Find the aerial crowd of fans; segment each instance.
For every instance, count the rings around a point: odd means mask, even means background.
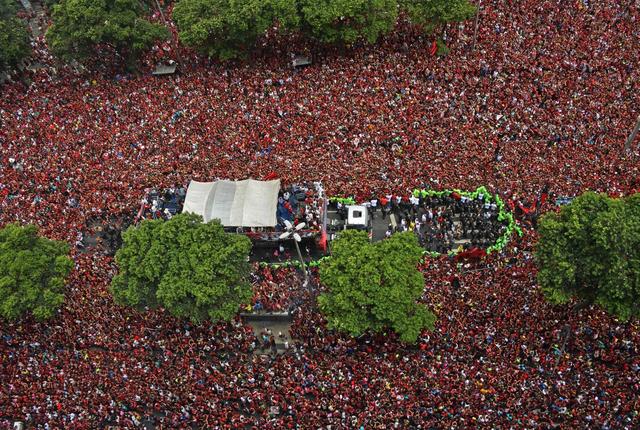
[[[221,66],[182,51],[179,75],[167,77],[84,74],[68,68],[43,68],[31,74],[31,86],[11,82],[0,89],[0,223],[36,223],[44,235],[74,244],[93,221],[136,211],[151,188],[166,189],[191,180],[281,178],[285,184],[319,180],[331,196],[355,196],[357,201],[409,193],[415,187],[473,190],[482,184],[505,199],[529,208],[544,189],[558,197],[570,197],[589,189],[622,196],[640,189],[640,155],[637,142],[625,153],[623,144],[640,111],[640,11],[636,2],[483,1],[475,46],[473,22],[448,26],[445,37],[452,52],[440,59],[427,54],[430,39],[405,26],[376,45],[316,53],[311,67],[293,71],[289,55],[296,41],[276,41],[249,62]],[[288,307],[292,295],[301,303],[293,313],[292,346],[283,355],[254,354],[262,341],[242,322],[194,325],[157,310],[143,313],[116,305],[106,288],[117,269],[111,254],[93,245],[73,249],[74,266],[61,312],[49,322],[0,323],[0,429],[19,419],[36,428],[131,428],[149,422],[164,428],[378,428],[572,428],[631,429],[640,427],[640,328],[637,321],[619,322],[595,306],[579,311],[546,303],[536,284],[535,229],[523,223],[524,237],[514,237],[505,249],[470,267],[447,257],[427,258],[421,267],[426,279],[423,300],[439,316],[434,332],[425,331],[416,345],[402,345],[392,333],[355,339],[328,331],[310,292],[295,290],[295,269],[256,269],[254,306],[278,310]],[[172,195],[145,202],[150,212],[174,208]],[[476,241],[483,241],[481,220],[454,226],[478,234]],[[149,54],[148,64],[171,52],[161,48]],[[554,210],[554,199],[548,199],[539,211]],[[42,62],[48,64],[46,50],[38,44]]]

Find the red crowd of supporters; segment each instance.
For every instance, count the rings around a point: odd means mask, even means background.
[[[480,185],[528,207],[543,188],[555,196],[572,196],[588,189],[619,195],[638,191],[640,179],[638,143],[627,153],[621,148],[640,111],[640,11],[633,1],[483,1],[475,50],[473,22],[449,26],[445,35],[452,52],[442,59],[429,56],[430,39],[404,27],[374,47],[314,55],[314,65],[294,72],[286,46],[281,45],[245,64],[221,66],[185,54],[176,77],[81,75],[66,68],[37,70],[29,87],[19,83],[0,87],[0,223],[35,223],[46,236],[74,242],[89,220],[118,215],[138,205],[148,187],[167,188],[197,180],[281,177],[286,184],[321,179],[329,195],[355,195],[359,201],[390,193],[406,195],[415,187],[475,189]],[[447,258],[428,260],[423,267],[426,281],[424,300],[438,316],[435,332],[424,332],[415,348],[400,344],[393,335],[353,339],[330,332],[310,299],[296,310],[291,334],[299,340],[284,356],[268,357],[252,354],[259,340],[242,323],[191,325],[159,311],[141,313],[115,305],[107,289],[116,268],[111,258],[92,248],[73,255],[75,263],[62,311],[50,322],[0,323],[0,429],[19,419],[39,428],[132,428],[149,421],[165,428],[455,428],[639,428],[640,388],[639,328],[637,322],[618,322],[595,307],[572,313],[569,306],[554,307],[545,302],[535,282],[536,270],[531,257],[536,232],[525,228],[525,236],[476,267],[464,269]],[[275,308],[288,301],[285,280],[257,288],[256,298]],[[46,51],[38,44],[38,52],[46,61]]]

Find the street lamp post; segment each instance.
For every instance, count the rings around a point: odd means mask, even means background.
[[[640,130],[640,116],[639,116],[636,124],[633,130],[626,140],[624,150],[625,148],[625,152],[629,151],[633,142],[634,141],[636,136]]]
[[[304,287],[309,287],[309,281],[305,263],[300,250],[299,243],[301,241],[301,237],[298,233],[301,229],[305,227],[305,223],[300,223],[294,227],[292,223],[288,220],[284,220],[286,231],[279,236],[279,239],[284,240],[292,237],[302,268],[304,277]]]

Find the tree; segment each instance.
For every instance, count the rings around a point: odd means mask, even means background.
[[[119,273],[112,278],[111,290],[116,302],[136,307],[140,310],[147,308],[156,308],[160,305],[156,296],[157,287],[161,281],[165,264],[164,245],[159,239],[159,235],[163,222],[159,219],[143,221],[138,227],[131,227],[122,233],[123,245],[117,252],[115,258],[119,268]]]
[[[478,8],[469,2],[469,0],[401,0],[401,6],[407,13],[412,23],[421,27],[428,33],[432,33],[438,28],[449,22],[457,22],[464,21],[474,16]]]
[[[398,4],[396,0],[299,0],[299,7],[302,17],[302,30],[312,37],[324,43],[349,45],[361,40],[373,43],[377,41],[379,37],[391,31],[396,23],[398,12]]]
[[[536,249],[536,258],[539,266],[538,281],[545,296],[554,304],[565,303],[574,298],[586,304],[597,304],[623,320],[640,315],[640,194],[620,199],[614,199],[602,194],[587,192],[559,211],[543,215],[539,225],[540,239]]]
[[[60,2],[60,0],[44,0],[44,4],[47,8],[51,9],[52,7]]]
[[[16,3],[10,0],[0,0],[0,72],[11,70],[16,68],[22,60],[30,55],[31,49],[29,41],[29,35],[26,22],[16,16]]]
[[[425,306],[416,302],[421,297],[424,287],[424,279],[417,267],[423,252],[414,234],[409,232],[394,235],[386,240],[371,245],[367,233],[354,230],[348,230],[341,233],[333,244],[331,258],[323,261],[320,267],[320,278],[322,283],[328,287],[328,292],[321,294],[318,298],[319,305],[327,319],[330,328],[358,336],[368,331],[378,333],[388,328],[392,329],[399,334],[403,342],[415,342],[423,327],[433,330],[435,317]]]
[[[73,266],[72,260],[68,257],[69,245],[63,242],[46,239],[38,236],[38,228],[32,225],[22,227],[16,224],[9,224],[0,230],[0,317],[9,320],[14,320],[18,319],[28,312],[32,313],[36,319],[41,321],[52,317],[63,302],[65,281]]]
[[[282,29],[296,28],[298,19],[295,2],[286,0],[180,0],[174,7],[173,16],[179,30],[180,39],[185,45],[193,48],[205,55],[223,60],[244,57],[254,46],[258,38],[263,35],[277,21]]]
[[[133,306],[139,309],[163,307],[176,317],[185,317],[197,323],[207,319],[215,321],[232,319],[241,305],[248,303],[253,293],[247,279],[250,269],[248,260],[251,244],[247,236],[226,233],[218,220],[202,224],[202,217],[191,214],[180,214],[167,221],[155,220],[145,221],[138,227],[131,227],[123,233],[123,246],[115,256],[120,271],[112,280],[111,291],[116,301],[121,304]]]
[[[140,52],[150,47],[158,40],[165,39],[169,36],[169,32],[164,26],[150,22],[142,17],[144,10],[141,2],[137,0],[62,0],[53,6],[52,23],[46,34],[47,41],[54,54],[66,60],[74,60],[83,61],[101,52],[100,47],[105,46],[110,47],[130,65],[134,64]]]
[[[9,19],[16,17],[16,12],[17,14],[18,8],[17,3],[11,0],[0,0],[0,20],[4,20]]]

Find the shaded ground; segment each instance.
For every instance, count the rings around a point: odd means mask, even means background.
[[[285,341],[286,341],[291,349],[293,341],[290,335],[291,322],[283,319],[278,321],[266,321],[246,320],[245,322],[252,327],[255,335],[261,340],[263,334],[269,330],[276,340],[276,347],[277,353],[281,354],[286,351]],[[254,354],[259,355],[271,354],[270,348],[263,348],[260,346],[255,349]]]

